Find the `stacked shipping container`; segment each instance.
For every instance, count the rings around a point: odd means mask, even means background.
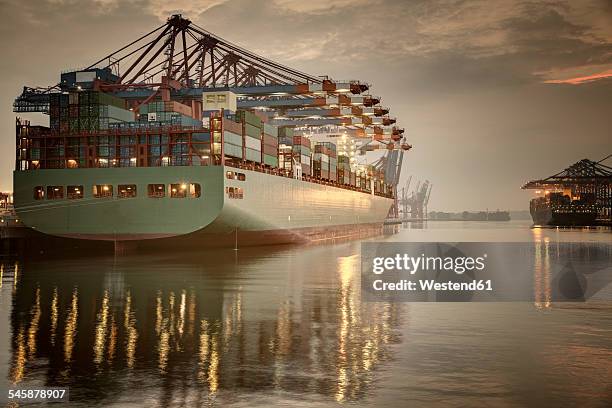
[[[302,174],[308,176],[312,175],[311,158],[311,140],[304,136],[293,136],[293,145],[292,150],[295,161],[300,163],[302,168]]]
[[[336,145],[330,142],[316,142],[313,158],[313,175],[323,179],[335,181],[337,177],[337,168]]]
[[[262,151],[262,160],[263,164],[276,168],[278,167],[278,127],[264,123],[263,124]]]
[[[337,181],[342,184],[349,185],[351,184],[350,158],[344,155],[340,155],[338,158],[337,176]]]

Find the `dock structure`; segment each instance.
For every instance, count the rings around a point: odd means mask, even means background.
[[[612,155],[610,155],[597,162],[587,159],[581,160],[553,175],[543,179],[533,180],[523,185],[521,189],[534,189],[537,195],[531,202],[531,215],[543,209],[554,214],[563,214],[562,218],[567,219],[569,225],[612,225],[612,168],[602,162],[610,159]],[[592,216],[592,222],[586,224],[582,222],[572,222],[572,219],[583,218],[588,218],[587,215]]]

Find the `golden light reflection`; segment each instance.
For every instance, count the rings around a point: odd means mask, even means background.
[[[19,266],[17,262],[15,262],[14,266],[14,270],[13,287],[13,292],[16,288],[18,283],[19,271]]]
[[[102,304],[100,310],[97,315],[96,328],[95,328],[94,353],[94,362],[99,365],[103,360],[104,352],[106,341],[108,320],[109,310],[109,295],[108,290],[105,290],[102,301]]]
[[[550,253],[550,241],[547,239],[536,241],[535,244],[534,275],[534,306],[538,309],[547,309],[551,307],[551,276]]]
[[[55,345],[56,332],[57,328],[58,316],[58,292],[57,287],[54,287],[52,298],[51,306],[50,325],[50,340],[52,345]]]
[[[111,318],[110,333],[108,349],[108,358],[109,364],[114,359],[117,339],[117,324],[116,326],[114,315],[112,315]]]
[[[206,366],[208,358],[209,350],[209,346],[208,323],[204,320],[202,320],[199,341],[199,364],[198,379],[204,384],[207,380]]]
[[[3,282],[4,265],[5,264],[0,264],[0,289],[2,288]]]
[[[41,313],[40,302],[40,288],[36,288],[35,303],[30,313],[32,317],[28,331],[28,355],[29,359],[35,358],[36,352],[36,338],[38,330]]]
[[[196,304],[196,300],[195,291],[191,290],[188,303],[188,332],[189,336],[193,336],[194,333]]]
[[[158,291],[156,299],[156,322],[155,327],[156,333],[158,337],[161,332],[161,328],[163,316],[162,298],[162,294],[161,291]]]
[[[209,371],[208,380],[209,386],[209,390],[211,394],[215,394],[217,392],[219,383],[218,384],[219,378],[219,358],[218,341],[217,336],[213,336],[211,343],[211,349]]]
[[[170,334],[167,328],[167,318],[162,323],[163,328],[161,333],[159,337],[158,352],[158,366],[161,372],[164,373],[167,366],[168,361],[168,357],[170,349]]]
[[[348,362],[349,354],[346,348],[350,346],[352,340],[351,325],[354,316],[354,311],[352,310],[355,306],[353,300],[352,281],[354,278],[358,259],[357,255],[339,258],[338,263],[338,270],[340,281],[339,297],[338,301],[340,314],[339,318],[338,339],[337,374],[337,387],[335,397],[336,401],[341,402],[346,400],[349,382],[348,373],[349,366]]]
[[[137,331],[135,327],[135,319],[132,312],[131,307],[132,300],[130,291],[127,291],[126,298],[126,303],[124,319],[124,326],[127,334],[126,347],[126,363],[129,368],[133,368],[135,360],[136,345],[137,343],[138,335]]]
[[[65,361],[68,365],[72,360],[72,356],[74,345],[77,327],[78,319],[78,289],[74,288],[72,295],[70,310],[69,310],[64,333],[64,353]]]
[[[178,329],[179,337],[182,337],[184,330],[185,321],[186,301],[186,291],[182,290],[180,303],[179,308],[179,312]]]
[[[26,353],[26,349],[24,335],[24,331],[23,327],[20,327],[18,333],[16,341],[16,350],[14,354],[13,367],[10,374],[10,379],[14,385],[22,381],[24,375],[25,369],[25,365],[27,361]]]

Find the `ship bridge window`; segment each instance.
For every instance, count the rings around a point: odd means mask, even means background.
[[[64,197],[64,187],[62,186],[47,186],[47,199],[51,200],[58,199],[63,199]]]
[[[165,197],[166,193],[164,184],[148,184],[148,197],[153,198],[161,198]]]
[[[137,194],[137,190],[136,185],[132,184],[127,184],[122,185],[118,185],[118,198],[135,198]]]
[[[170,197],[173,198],[185,198],[187,197],[188,189],[188,185],[185,183],[180,183],[178,184],[170,184]]]
[[[70,199],[82,199],[83,197],[83,186],[81,185],[71,185],[67,186],[67,198]]]
[[[43,200],[45,195],[44,188],[43,186],[35,186],[34,189],[33,196],[35,200]]]
[[[113,195],[113,186],[111,185],[106,184],[102,185],[94,185],[93,188],[93,196],[96,198],[103,198],[112,197]]]
[[[233,199],[243,199],[243,189],[238,187],[226,187],[226,191],[228,198]]]

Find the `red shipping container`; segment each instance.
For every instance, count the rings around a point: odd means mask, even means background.
[[[276,146],[272,146],[264,144],[263,147],[263,153],[267,155],[276,156],[277,156],[278,153],[277,148]]]

